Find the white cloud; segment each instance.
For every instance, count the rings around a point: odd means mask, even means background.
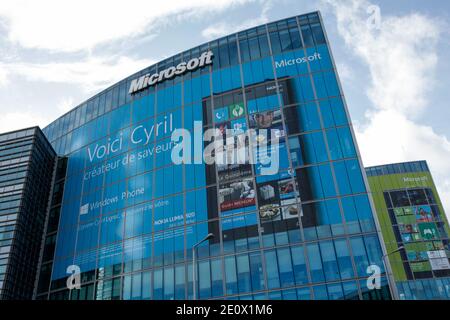
[[[258,25],[263,24],[268,22],[268,13],[272,6],[272,2],[268,1],[263,4],[261,13],[259,17],[252,19],[250,19],[238,24],[234,24],[227,22],[222,22],[216,23],[206,28],[202,31],[202,35],[205,39],[209,40],[221,37],[232,33],[250,28]]]
[[[75,84],[81,86],[85,92],[92,92],[103,89],[117,81],[129,75],[131,71],[137,71],[153,63],[155,61],[143,59],[136,60],[126,57],[117,58],[115,57],[88,57],[83,60],[72,62],[60,62],[38,63],[14,62],[6,64],[0,64],[0,70],[4,70],[11,75],[18,75],[30,81],[43,81],[53,83]]]
[[[6,39],[24,48],[39,49],[50,50],[46,60],[25,58],[21,55],[17,56],[8,54],[16,48],[6,42],[9,51],[1,53],[0,70],[0,87],[8,85],[12,77],[17,76],[29,81],[80,85],[86,93],[93,93],[129,75],[130,71],[137,71],[155,62],[150,59],[136,59],[117,55],[109,56],[93,55],[90,49],[99,44],[119,39],[137,43],[143,39],[150,39],[155,35],[148,32],[154,27],[183,20],[197,18],[207,13],[219,11],[254,0],[219,0],[212,2],[205,0],[184,1],[180,0],[169,0],[159,3],[153,1],[133,0],[125,2],[121,1],[60,1],[44,0],[38,1],[15,0],[0,2],[0,22],[8,33]],[[68,51],[88,50],[80,54],[72,54]],[[60,54],[61,50],[69,54]],[[57,57],[57,62],[51,60]]]
[[[354,80],[354,76],[355,77],[351,67],[346,63],[342,62],[336,62],[337,66],[336,66],[339,76],[339,78],[343,81],[350,81]]]
[[[222,22],[223,23],[218,23],[207,27],[207,28],[202,31],[202,36],[207,39],[212,39],[220,37],[223,35],[229,34],[228,30],[232,27],[227,24]]]
[[[63,114],[67,112],[73,108],[74,106],[74,99],[71,97],[66,97],[62,99],[57,107],[58,110]]]
[[[113,40],[141,35],[163,23],[175,21],[181,16],[187,17],[198,16],[208,13],[221,11],[235,5],[242,4],[252,0],[192,0],[188,1],[180,0],[151,1],[145,0],[131,0],[127,1],[109,0],[69,0],[65,1],[51,0],[2,0],[0,4],[0,19],[5,20],[8,31],[8,39],[24,47],[48,49],[58,51],[75,51],[93,48],[98,44]],[[179,16],[174,18],[174,14]]]
[[[44,126],[54,120],[56,114],[63,114],[75,107],[77,103],[83,100],[97,92],[106,88],[119,80],[129,76],[131,71],[137,71],[154,63],[154,61],[147,59],[134,59],[126,57],[95,57],[91,56],[74,62],[54,62],[42,63],[20,62],[0,63],[0,87],[6,96],[0,95],[0,114],[0,132],[4,132],[34,125]],[[34,91],[41,88],[47,92],[53,88],[58,88],[57,84],[65,86],[70,90],[69,95],[58,99],[56,94],[54,100],[48,98],[49,102],[45,102],[41,99],[31,98],[32,103],[28,102],[28,98],[23,98],[17,90],[26,86]],[[16,108],[12,109],[10,104],[14,104]],[[17,96],[16,99],[10,97],[9,95]],[[25,110],[23,111],[14,111],[10,110]]]
[[[436,45],[440,38],[440,26],[438,22],[425,16],[414,13],[402,16],[385,16],[382,11],[380,29],[367,29],[366,21],[369,17],[366,10],[371,4],[364,0],[350,0],[344,1],[324,0],[336,13],[338,31],[345,41],[346,46],[368,67],[370,82],[367,86],[367,95],[373,106],[371,110],[367,112],[365,121],[354,125],[365,166],[415,160],[427,160],[435,180],[447,213],[450,214],[450,142],[448,138],[435,132],[432,127],[420,124],[420,116],[429,106],[429,96],[434,88],[437,57]]]
[[[5,86],[8,82],[8,72],[7,68],[1,65],[0,66],[0,87],[3,86]]]
[[[450,179],[448,175],[450,171],[450,142],[448,138],[442,135],[436,134],[430,126],[422,125],[408,119],[404,114],[394,110],[381,110],[383,111],[369,112],[367,116],[370,117],[370,122],[365,126],[355,126],[359,146],[366,166],[407,161],[422,160],[426,160],[429,165],[439,191],[441,200],[444,204],[448,216],[450,212],[449,202],[450,196]]]
[[[40,114],[32,111],[32,108],[28,108],[28,110],[17,112],[5,112],[7,113],[2,112],[0,119],[0,133],[2,133],[23,128],[35,126],[40,123],[48,123],[49,119],[46,118]]]

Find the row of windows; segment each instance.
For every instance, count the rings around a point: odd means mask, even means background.
[[[27,139],[22,139],[15,141],[6,141],[6,143],[0,144],[0,150],[3,151],[8,150],[12,150],[10,149],[16,150],[16,148],[21,148],[19,147],[27,146],[32,144],[32,139],[31,137]]]
[[[27,145],[10,148],[4,150],[0,150],[0,157],[4,159],[11,157],[11,155],[19,154],[23,154],[23,153],[32,149],[32,144],[27,144]]]
[[[393,190],[389,192],[384,193],[385,200],[388,208],[407,207],[416,205],[429,204],[436,204],[436,201],[432,191],[430,188],[409,188],[411,189],[397,190]]]
[[[22,172],[18,172],[4,175],[0,175],[0,182],[2,182],[10,180],[14,180],[26,177],[27,172],[25,171],[20,171]],[[1,197],[1,192],[0,195]]]
[[[2,170],[0,170],[0,175],[4,175],[9,174],[26,170],[26,165],[20,165],[22,166],[18,166]],[[0,189],[0,193],[2,192]]]
[[[0,142],[6,141],[8,140],[9,141],[26,137],[31,136],[35,134],[35,128],[32,128],[32,129],[17,131],[4,134],[0,134]]]
[[[366,168],[366,172],[368,176],[379,176],[384,175],[404,173],[425,172],[430,172],[426,161],[417,161],[415,162],[410,162],[395,164],[386,165],[370,167]]]
[[[20,155],[19,157],[8,160],[5,159],[4,161],[3,158],[0,162],[0,169],[4,169],[13,168],[24,163],[28,162],[30,159],[29,155],[23,154],[25,155]]]
[[[306,212],[302,219],[303,228],[300,228],[298,221],[294,219],[289,221],[263,222],[259,225],[253,222],[243,226],[237,225],[230,229],[228,218],[220,221],[214,220],[204,223],[173,228],[159,232],[152,230],[151,221],[144,221],[144,217],[133,217],[113,223],[102,223],[100,227],[93,227],[89,224],[80,226],[77,239],[74,238],[76,234],[70,234],[66,228],[61,229],[67,234],[59,238],[57,258],[72,253],[75,249],[80,254],[85,253],[90,250],[97,250],[101,252],[111,250],[121,250],[121,241],[127,240],[127,245],[136,241],[146,241],[146,247],[150,250],[153,242],[156,252],[165,246],[165,252],[169,250],[167,258],[165,264],[173,263],[174,258],[184,259],[183,252],[184,248],[189,249],[205,229],[216,234],[216,241],[212,244],[201,249],[201,256],[218,255],[220,241],[223,245],[223,253],[230,253],[262,247],[268,247],[300,242],[307,241],[344,235],[345,233],[352,234],[375,231],[373,220],[369,217],[370,211],[359,212],[359,217],[353,217],[346,213],[347,219],[345,225],[338,211],[337,212],[338,217],[333,217],[332,221],[328,221],[318,212],[314,213]],[[353,199],[343,199],[344,209],[355,210],[355,201],[360,202],[364,198],[360,196]],[[234,221],[256,217],[256,212],[242,215],[233,216]],[[261,245],[258,236],[258,225],[261,233]],[[178,250],[175,256],[169,251]],[[308,209],[310,205],[305,205],[302,209]],[[326,205],[317,202],[315,206]],[[333,205],[339,205],[336,200]],[[220,233],[219,224],[222,229]],[[339,210],[337,206],[335,210]]]
[[[368,290],[366,284],[366,280],[359,280],[359,287],[357,281],[349,281],[331,284],[280,290],[276,290],[251,294],[245,294],[229,297],[226,299],[235,300],[340,300],[360,300],[358,288],[362,289],[362,300],[390,300],[390,295],[385,277],[381,278],[382,288],[379,290]],[[144,286],[138,289],[138,277],[142,277],[141,281],[145,284],[149,283],[149,273],[145,273],[138,275],[124,279],[123,294],[121,294],[121,278],[117,278],[113,280],[98,282],[94,293],[94,284],[82,286],[80,290],[64,291],[55,292],[50,294],[50,300],[112,300],[121,299],[132,300],[137,299],[142,300],[146,300],[152,297],[150,289]],[[38,299],[47,299],[46,295],[38,296]],[[188,292],[187,299],[192,299],[192,293]]]
[[[14,231],[15,227],[16,226],[11,225],[9,226],[0,226],[0,232],[5,232]]]
[[[397,286],[399,293],[399,297],[403,300],[450,300],[450,278],[446,278],[434,279],[424,279],[420,280],[408,281],[397,282]]]
[[[0,202],[0,210],[2,210],[18,207],[20,204],[20,200],[14,200],[16,201]],[[1,214],[1,211],[0,212]]]
[[[330,282],[368,276],[366,268],[371,264],[381,265],[381,250],[376,235],[369,235],[364,237],[350,237],[349,242],[344,238],[297,246],[265,250],[263,252],[257,251],[235,255],[202,260],[198,261],[199,285],[200,298],[208,298],[216,296],[240,294],[247,292],[288,287],[313,283]],[[154,273],[167,279],[167,284],[157,289],[172,294],[175,284],[183,288],[187,285],[184,278],[185,264],[180,264],[162,269],[155,269]],[[149,267],[144,257],[139,260],[130,260],[130,256],[124,263],[124,272],[138,271]],[[101,279],[111,273],[105,271],[100,260],[97,278]],[[181,279],[176,279],[175,274],[184,275]],[[119,269],[115,269],[114,274],[120,273],[120,264]],[[93,278],[84,278],[88,281]],[[192,275],[192,270],[188,273]]]
[[[1,206],[2,206],[2,204],[21,199],[21,195],[19,194],[15,194],[17,195],[13,195],[4,197],[0,197],[0,208],[3,209]]]
[[[4,201],[2,199],[5,197],[16,196],[22,193],[22,191],[21,190],[18,190],[14,191],[10,191],[2,193],[0,193],[0,201]]]
[[[24,161],[21,159],[23,159],[31,154],[30,151],[27,151],[19,153],[15,153],[8,155],[2,156],[2,160],[0,163],[0,167],[7,166],[11,164],[13,164]]]
[[[25,181],[25,178],[19,178],[17,179],[0,182],[0,188],[4,190],[5,191],[9,191],[16,187],[16,186],[23,185]]]
[[[3,210],[0,213],[1,213],[0,218],[0,225],[6,224],[5,225],[12,223],[10,222],[14,220],[17,218],[17,214],[20,208],[16,207],[14,208]]]

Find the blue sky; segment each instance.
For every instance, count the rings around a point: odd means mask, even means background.
[[[449,26],[450,2],[446,0],[419,1],[415,0],[380,1],[372,0],[214,0],[172,0],[160,1],[130,0],[126,1],[48,0],[31,1],[13,0],[2,0],[0,6],[0,133],[37,124],[42,127],[109,85],[150,64],[189,48],[229,33],[279,19],[316,10],[321,10],[365,165],[424,159],[428,161],[448,214],[450,210],[450,109],[448,105],[450,76],[450,30]],[[375,4],[380,10],[379,23],[368,27],[367,21],[374,17],[369,9]]]

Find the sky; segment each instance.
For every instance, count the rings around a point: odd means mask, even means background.
[[[0,133],[35,125],[43,127],[82,102],[110,85],[155,62],[195,46],[230,33],[272,21],[317,10],[321,11],[356,134],[364,165],[369,166],[402,161],[427,160],[448,216],[450,212],[450,121],[450,60],[450,0],[242,0],[167,0],[163,1],[145,0],[62,0],[1,0],[0,5]]]

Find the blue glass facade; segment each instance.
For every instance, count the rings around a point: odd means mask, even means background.
[[[216,236],[198,247],[197,290],[199,299],[387,299],[389,295],[381,259],[382,252],[364,175],[347,111],[319,13],[312,13],[279,21],[227,36],[176,55],[131,76],[98,94],[46,127],[44,131],[59,155],[68,159],[56,246],[49,288],[40,288],[38,299],[192,299],[193,293],[191,248],[210,232]],[[191,164],[174,165],[171,159],[171,133],[180,127],[194,133],[194,121],[201,121],[204,130],[210,128],[227,129],[267,128],[280,130],[280,171],[273,175],[261,175],[262,164],[221,165]],[[164,81],[133,94],[128,93],[132,80],[147,74],[154,74],[211,50],[214,54],[212,64]],[[372,264],[380,265],[383,273],[381,290],[369,290],[366,285],[367,267]],[[67,268],[70,264],[79,266],[82,273],[82,289],[69,291],[66,287]]]

